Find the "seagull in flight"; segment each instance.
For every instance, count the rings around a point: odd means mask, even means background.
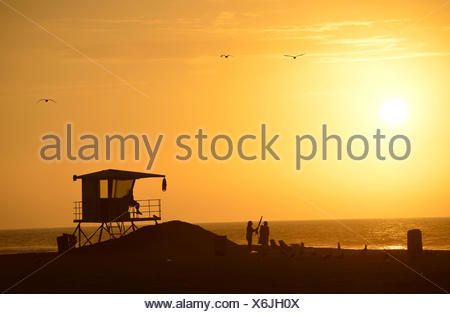
[[[294,55],[284,55],[285,57],[289,57],[294,59],[294,60],[298,57],[300,57],[306,54],[304,53],[300,54]]]
[[[226,58],[233,56],[228,54],[223,54],[219,57]]]
[[[44,98],[40,99],[37,103],[38,103],[42,101],[46,102],[47,103],[50,101],[56,103],[56,101],[52,99],[48,98]]]

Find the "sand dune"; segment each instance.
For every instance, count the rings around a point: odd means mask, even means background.
[[[214,241],[217,235],[199,226],[179,221],[170,221],[163,224],[146,226],[121,238],[107,241],[96,244],[80,249],[77,253],[89,253],[93,252],[100,253],[106,253],[121,252],[145,254],[163,256],[161,255],[186,256],[194,254],[204,254],[213,253],[214,247]],[[238,248],[236,244],[228,240],[227,244],[229,248]]]

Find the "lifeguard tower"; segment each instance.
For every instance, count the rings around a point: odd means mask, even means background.
[[[148,178],[163,178],[162,185],[162,190],[166,191],[166,182],[165,175],[108,169],[78,176],[74,175],[72,180],[82,179],[82,201],[74,201],[74,223],[78,223],[72,235],[78,234],[78,248],[94,242],[93,237],[98,233],[98,242],[102,240],[103,231],[109,235],[110,239],[120,237],[137,229],[136,222],[153,221],[157,224],[157,220],[161,220],[161,199],[154,199],[134,200],[133,191],[134,186],[137,179]],[[100,224],[94,233],[89,236],[83,231],[82,224],[91,223]],[[82,235],[86,241],[82,241]]]

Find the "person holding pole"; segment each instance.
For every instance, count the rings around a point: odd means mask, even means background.
[[[252,244],[253,234],[254,233],[258,234],[258,232],[262,219],[262,215],[258,225],[255,229],[252,227],[253,225],[252,221],[248,221],[246,233],[246,237],[248,244],[248,248],[250,252],[252,248]]]
[[[263,224],[260,228],[259,233],[259,239],[258,243],[262,245],[264,247],[268,247],[269,237],[270,230],[269,229],[268,222],[266,221],[265,220]]]

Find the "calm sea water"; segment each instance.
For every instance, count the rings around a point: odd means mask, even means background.
[[[283,240],[287,243],[297,243],[304,242],[306,246],[321,247],[337,247],[337,242],[341,242],[341,247],[360,249],[367,243],[369,249],[378,249],[382,248],[393,249],[406,249],[406,234],[409,229],[417,228],[422,230],[424,249],[450,250],[450,218],[415,218],[413,219],[381,219],[359,220],[342,220],[341,224],[335,221],[326,221],[322,220],[312,221],[279,221],[269,222],[270,230],[270,239]],[[6,254],[26,252],[41,252],[56,251],[56,237],[64,232],[71,233],[75,228],[53,228],[50,229],[0,230],[0,254]],[[245,244],[245,222],[234,223],[208,223],[198,224],[206,229],[221,235],[227,235],[229,239],[241,244]],[[92,228],[87,230],[95,231]]]

